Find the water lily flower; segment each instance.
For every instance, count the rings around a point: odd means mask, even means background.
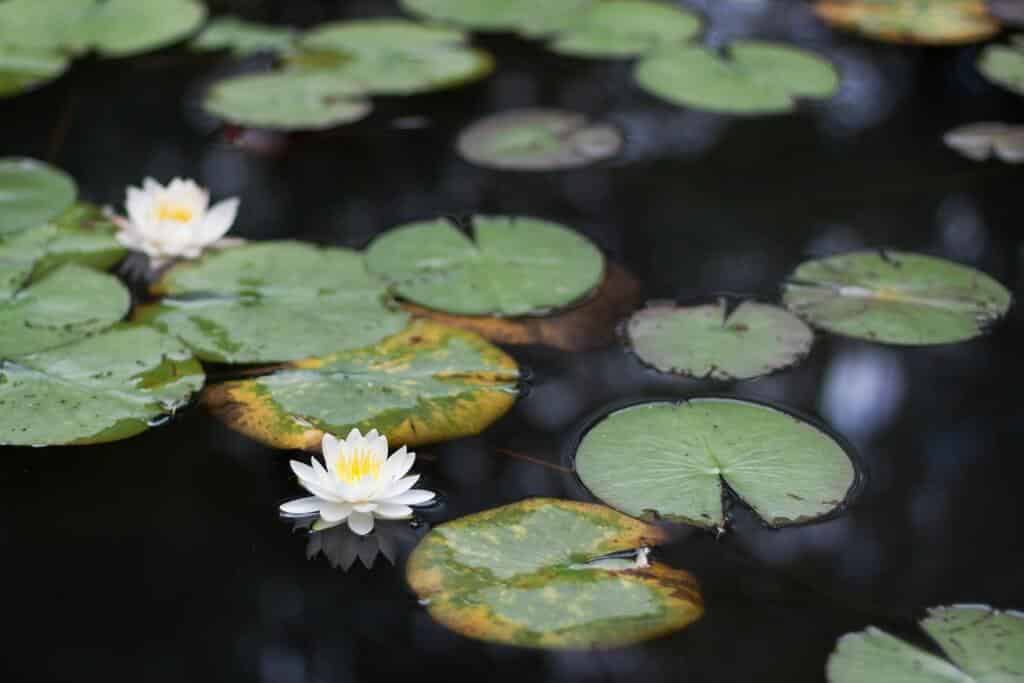
[[[314,457],[310,466],[294,460],[290,463],[302,486],[314,495],[287,502],[279,507],[282,513],[293,516],[320,515],[316,528],[323,529],[346,522],[355,534],[366,535],[373,530],[375,517],[383,519],[406,519],[412,516],[412,506],[427,503],[436,495],[431,491],[411,488],[419,480],[419,475],[406,476],[415,461],[415,453],[407,451],[404,446],[388,457],[388,440],[374,429],[364,436],[358,429],[353,429],[344,440],[326,433],[322,440],[323,465]]]
[[[125,205],[127,217],[112,215],[111,219],[120,227],[117,237],[121,244],[132,250],[147,253],[154,267],[174,258],[196,258],[205,249],[220,240],[229,230],[236,218],[239,202],[239,198],[230,198],[209,207],[209,193],[191,180],[175,178],[165,187],[151,178],[145,178],[142,188],[128,187]]]

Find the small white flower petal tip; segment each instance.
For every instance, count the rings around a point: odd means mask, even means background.
[[[312,496],[287,502],[279,508],[285,516],[319,516],[313,529],[334,527],[344,522],[352,533],[364,536],[374,531],[375,519],[403,520],[412,518],[412,506],[427,504],[435,499],[435,494],[428,490],[412,488],[419,475],[406,476],[414,464],[416,454],[403,447],[388,456],[387,438],[373,430],[364,436],[359,429],[352,429],[344,439],[327,433],[322,439],[323,465],[314,458],[311,466],[298,461],[291,461],[291,467],[301,484]]]
[[[153,268],[157,268],[177,259],[198,257],[203,251],[226,241],[224,236],[235,221],[239,202],[238,198],[231,198],[209,207],[209,192],[191,180],[176,178],[165,186],[150,178],[145,178],[142,188],[131,187],[127,189],[125,205],[127,216],[109,215],[118,228],[117,238],[126,248],[148,255]]]

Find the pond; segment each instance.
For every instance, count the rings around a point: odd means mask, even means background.
[[[257,243],[284,239],[367,251],[368,272],[339,257],[278,252],[213,273],[180,270],[160,282],[169,299],[136,315],[175,334],[147,368],[147,388],[173,378],[185,387],[162,397],[174,416],[153,413],[129,438],[94,445],[2,448],[4,604],[9,627],[1,671],[9,681],[383,681],[405,676],[502,681],[822,681],[839,637],[874,626],[976,671],[917,625],[929,608],[965,603],[1024,609],[1021,476],[1024,317],[998,285],[980,285],[989,318],[942,288],[961,274],[975,286],[984,272],[1019,300],[1024,291],[1020,166],[997,159],[972,161],[942,141],[947,131],[976,122],[1024,123],[1024,98],[981,75],[976,64],[986,45],[1008,44],[1012,29],[962,45],[934,47],[888,43],[829,27],[799,0],[686,0],[671,4],[703,16],[702,42],[717,48],[750,38],[801,47],[838,67],[837,90],[827,67],[802,62],[800,84],[753,94],[746,81],[694,95],[688,84],[642,89],[633,76],[637,46],[624,39],[613,58],[592,59],[593,35],[570,35],[554,45],[512,33],[475,31],[466,38],[494,59],[491,73],[464,54],[444,58],[481,71],[454,87],[422,93],[410,67],[373,93],[331,91],[332,123],[283,133],[223,123],[203,104],[213,82],[271,68],[273,56],[193,50],[184,42],[127,57],[79,56],[58,79],[2,102],[2,156],[43,160],[72,176],[82,199],[123,212],[126,187],[192,177],[216,200],[240,198],[231,236]],[[319,428],[290,418],[317,401],[342,425],[364,394],[322,387],[331,371],[357,377],[393,350],[425,361],[365,382],[385,382],[425,403],[452,383],[435,364],[466,364],[457,376],[474,405],[439,418],[421,403],[411,432],[391,431],[391,450],[410,441],[421,488],[438,494],[409,521],[383,521],[365,538],[340,527],[311,534],[308,520],[282,519],[277,506],[306,494],[288,463],[319,452]],[[337,20],[410,16],[391,0],[206,0],[210,13],[305,29]],[[861,330],[820,302],[821,272],[926,272],[931,286],[913,295],[843,279],[843,296],[941,313]],[[603,621],[606,648],[549,649],[548,632],[570,629],[578,610],[607,609],[656,583],[670,617],[651,626],[642,613],[625,629]],[[567,110],[584,116],[554,119],[578,144],[523,161],[470,146],[498,133],[511,148],[534,135],[501,121],[459,135],[486,116],[521,108]],[[679,444],[682,432],[704,444],[711,473],[680,497],[635,473]],[[735,333],[698,340],[703,352],[677,357],[678,340],[658,339],[662,324],[690,339],[695,320],[669,317],[669,305],[704,306],[696,315],[735,317],[734,333],[767,326],[765,348],[738,351]],[[148,328],[101,332],[126,311],[90,270],[60,289],[91,313],[80,334],[152,334]],[[543,598],[551,577],[572,582],[589,559],[614,551],[602,570],[624,578],[598,607],[570,591],[554,609]],[[424,537],[413,568],[444,569],[498,605],[468,627],[443,609],[472,603],[465,587],[406,574],[407,557]],[[224,311],[227,332],[185,327],[190,305],[212,308],[235,295],[248,306]],[[544,533],[518,545],[530,522],[488,511],[531,498],[562,499],[513,508],[551,515]],[[112,271],[130,286],[135,307],[147,301],[145,260],[133,256]],[[2,410],[43,431],[63,418],[23,402]],[[761,448],[785,453],[798,465],[764,474],[749,462]],[[466,277],[435,282],[425,258],[476,249],[446,266]],[[686,412],[732,410],[675,434],[656,431]],[[619,526],[614,540],[587,546],[582,529],[608,515]],[[498,644],[493,634],[521,616],[544,632]],[[0,333],[4,368],[25,351],[11,321]],[[124,337],[99,368],[133,356],[147,339]],[[934,256],[978,271],[936,274],[912,254]],[[657,508],[661,532],[603,507],[598,497],[637,516]],[[683,19],[652,40],[692,40],[697,25]],[[187,401],[201,371],[185,344],[204,358],[208,399]],[[503,571],[533,561],[529,594]],[[806,262],[862,250],[870,265]],[[320,356],[268,376],[260,364]],[[791,56],[756,52],[751,63],[787,63]],[[378,302],[386,288],[406,302],[402,310]],[[255,425],[244,411],[272,410],[284,410]],[[470,324],[501,347],[447,325]],[[325,56],[312,52],[293,59],[300,69]],[[342,38],[317,31],[317,51]],[[646,403],[651,422],[626,422]],[[650,562],[660,579],[629,573]],[[676,69],[671,56],[648,72]],[[500,242],[511,224],[520,237]],[[765,495],[773,475],[785,481]]]

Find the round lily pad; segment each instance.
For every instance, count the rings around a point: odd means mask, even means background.
[[[830,25],[856,32],[876,40],[895,43],[934,45],[965,44],[983,41],[999,32],[1001,26],[988,12],[984,0],[819,0],[814,7],[816,14]]]
[[[622,135],[618,128],[609,124],[591,123],[585,115],[565,111],[546,109],[522,109],[502,112],[477,121],[460,134],[457,143],[458,152],[468,161],[486,167],[508,170],[553,170],[579,167],[614,157],[622,147]]]
[[[364,89],[352,80],[332,72],[308,72],[290,69],[267,73],[250,74],[219,81],[208,93],[203,104],[206,111],[231,123],[247,127],[284,130],[309,130],[324,129],[356,121],[368,115],[373,106],[363,97]]]
[[[10,45],[2,45],[0,49],[0,97],[15,95],[32,89],[56,78],[64,72],[68,65],[67,57],[51,50]]]
[[[690,47],[676,48],[652,55],[637,65],[634,76],[640,87],[654,95],[677,105],[728,113],[748,114],[788,112],[795,107],[797,98],[828,98],[839,88],[839,76],[834,66],[828,61],[809,52],[781,44],[753,41],[737,41],[729,47],[725,56],[705,47]]]
[[[0,361],[0,445],[53,445],[99,443],[127,438],[145,430],[157,419],[180,408],[202,385],[204,378],[202,367],[179,341],[146,327],[124,325],[58,348]]]
[[[74,180],[62,171],[42,162],[25,158],[0,158],[0,236],[41,225],[58,216],[73,203],[77,195],[77,189]]]
[[[123,318],[131,307],[130,294],[118,280],[110,275],[73,264],[67,264],[30,283],[35,264],[18,261],[10,263],[0,261],[0,330],[0,359],[7,359],[24,354],[54,348],[110,327]]]
[[[493,314],[511,316],[545,313],[571,304],[583,298],[599,285],[603,277],[604,259],[600,251],[584,237],[560,225],[535,219],[493,216],[473,218],[469,235],[447,219],[414,223],[398,227],[378,237],[366,250],[368,269],[393,282],[395,291],[409,301],[444,312],[471,315]]]
[[[969,159],[976,161],[984,161],[992,157],[1008,163],[1024,163],[1024,126],[995,122],[978,122],[953,129],[944,135],[943,140],[951,148],[956,150]]]
[[[985,605],[955,605],[930,609],[926,618],[920,622],[922,629],[938,644],[946,658],[940,657],[873,627],[843,636],[828,661],[827,671],[829,683],[871,683],[884,680],[912,683],[1007,683],[1024,680],[1024,613],[1013,611],[999,611]]]
[[[263,52],[284,52],[292,48],[298,34],[296,30],[290,27],[275,26],[249,21],[232,16],[220,16],[209,21],[202,31],[190,44],[193,49],[204,51],[228,50],[238,57]]]
[[[267,376],[209,386],[203,398],[210,410],[232,428],[275,448],[318,450],[324,432],[347,434],[352,428],[379,430],[393,444],[417,445],[442,441],[479,433],[506,412],[514,403],[517,391],[518,371],[514,360],[475,334],[427,321],[416,321],[401,333],[366,348],[294,362]],[[339,335],[339,344],[348,341]]]
[[[1013,37],[1010,45],[989,45],[982,51],[978,61],[978,68],[987,79],[1018,94],[1024,95],[1024,33]]]
[[[366,19],[324,24],[306,33],[300,42],[302,49],[339,54],[350,58],[333,66],[331,72],[356,82],[368,92],[375,94],[406,95],[451,87],[484,77],[493,70],[493,59],[485,52],[471,48],[464,33],[455,29],[425,25],[398,19]]]
[[[942,344],[967,340],[982,334],[986,328],[1005,314],[1011,305],[1011,294],[1001,284],[980,271],[941,259],[912,253],[886,251],[882,252],[855,252],[803,263],[791,274],[785,287],[784,302],[789,309],[813,325],[838,334],[891,344],[908,345]]]
[[[563,54],[582,57],[608,58],[641,56],[676,45],[684,45],[698,35],[702,26],[701,19],[696,15],[664,2],[653,0],[606,0],[592,5],[561,32],[549,45],[550,50]]]
[[[286,241],[253,243],[210,253],[197,261],[181,263],[169,269],[153,288],[153,293],[167,295],[160,302],[137,310],[136,319],[181,337],[203,360],[232,363],[267,363],[291,360],[366,346],[404,329],[409,315],[387,306],[385,285],[367,272],[359,252],[341,248],[321,248],[303,243]]]
[[[640,404],[610,413],[585,434],[576,452],[575,468],[583,484],[599,499],[631,515],[662,518],[704,527],[721,528],[725,525],[727,491],[739,498],[770,526],[779,527],[814,520],[830,514],[846,502],[857,480],[857,472],[847,452],[831,437],[810,424],[777,409],[765,405],[732,399],[704,398],[675,403],[663,402]]]
[[[562,29],[577,21],[580,14],[600,0],[399,0],[402,7],[412,13],[431,20],[455,24],[476,31],[519,32],[525,35],[546,35]]]
[[[1,0],[0,5],[0,33],[6,46],[18,47],[55,52],[76,52],[76,42],[75,35],[82,28],[82,23],[101,0]]]
[[[598,561],[604,555],[643,548],[667,540],[663,531],[601,506],[555,499],[532,499],[464,517],[441,525],[429,532],[412,553],[407,564],[407,580],[434,619],[466,637],[509,645],[551,649],[596,649],[623,646],[677,631],[700,618],[704,607],[695,580],[685,571],[645,561]]]
[[[809,351],[813,341],[813,333],[799,318],[776,306],[747,301],[732,305],[724,298],[717,303],[694,306],[652,305],[636,313],[628,320],[625,329],[630,347],[642,361],[662,372],[678,373],[694,377],[723,380],[751,378],[793,365],[801,360]]]
[[[117,57],[131,56],[170,45],[186,37],[201,26],[206,17],[206,6],[198,0],[96,0],[93,8],[75,31],[81,40],[104,56]]]

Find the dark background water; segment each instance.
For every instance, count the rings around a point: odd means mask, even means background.
[[[1024,320],[1018,308],[991,335],[968,343],[928,349],[898,349],[820,335],[811,357],[796,369],[758,381],[722,385],[660,377],[615,347],[579,355],[523,346],[510,351],[535,374],[531,393],[483,436],[422,449],[425,484],[444,493],[446,506],[432,514],[435,522],[534,495],[578,497],[578,488],[559,470],[498,452],[504,449],[557,464],[586,416],[617,400],[714,392],[761,398],[820,416],[857,446],[872,478],[849,514],[821,524],[780,531],[763,529],[743,511],[726,537],[693,532],[658,556],[697,575],[705,592],[707,616],[684,632],[639,646],[596,654],[546,653],[487,645],[462,638],[433,623],[405,588],[402,571],[379,557],[373,569],[336,570],[322,557],[306,560],[304,537],[276,518],[276,504],[301,493],[287,467],[288,456],[242,438],[196,408],[137,438],[105,446],[45,450],[4,448],[0,464],[3,619],[8,624],[0,670],[4,681],[373,681],[412,677],[531,681],[819,681],[836,637],[873,623],[914,638],[913,620],[927,606],[962,601],[1024,608],[1021,476]],[[81,61],[57,84],[0,104],[2,152],[49,159],[75,175],[87,200],[114,205],[143,177],[195,176],[218,196],[239,195],[243,204],[235,232],[247,238],[293,238],[358,247],[392,225],[445,213],[516,212],[561,221],[589,236],[642,279],[650,298],[683,297],[727,289],[775,299],[782,277],[804,258],[854,247],[896,247],[936,254],[982,268],[1022,296],[1021,170],[997,163],[972,164],[942,146],[940,135],[954,125],[985,119],[1024,122],[1024,101],[983,81],[973,66],[978,47],[935,49],[883,46],[836,34],[817,23],[804,3],[778,0],[706,0],[687,4],[710,13],[709,41],[717,45],[745,35],[803,43],[835,59],[845,75],[838,97],[785,116],[740,119],[665,106],[631,86],[627,64],[559,58],[534,44],[498,36],[478,40],[498,56],[493,77],[459,90],[406,99],[380,99],[368,120],[324,134],[229,141],[198,109],[197,96],[231,61],[174,49],[127,61]],[[527,105],[561,106],[608,118],[623,126],[629,140],[621,161],[595,169],[528,175],[476,169],[454,156],[452,138],[466,123],[493,111]],[[306,26],[327,19],[395,13],[392,2],[224,0],[210,4],[258,19]]]

